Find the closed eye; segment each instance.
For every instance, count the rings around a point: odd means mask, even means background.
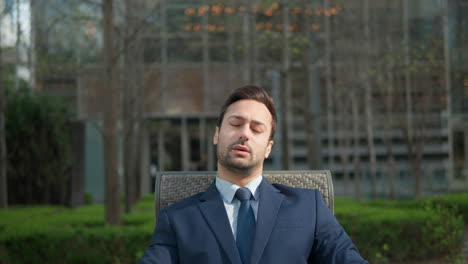
[[[263,133],[263,130],[259,128],[253,128],[252,130],[256,133]]]

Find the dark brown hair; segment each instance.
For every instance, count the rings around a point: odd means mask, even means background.
[[[263,88],[253,85],[246,85],[236,89],[231,93],[222,106],[217,125],[220,129],[226,111],[229,106],[234,103],[241,100],[254,100],[258,102],[263,103],[269,111],[272,116],[272,127],[270,135],[270,139],[273,139],[275,132],[277,120],[275,105],[272,98],[268,94]]]

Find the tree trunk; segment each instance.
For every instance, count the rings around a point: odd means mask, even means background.
[[[350,106],[351,115],[349,128],[351,131],[351,136],[349,146],[352,157],[350,157],[353,172],[355,196],[357,200],[362,198],[361,180],[362,176],[361,165],[361,157],[360,153],[361,147],[361,132],[363,129],[362,117],[363,115],[361,107],[364,103],[363,99],[361,95],[364,91],[360,80],[356,78],[363,70],[361,65],[363,56],[362,47],[362,40],[363,38],[361,28],[356,27],[350,37],[350,41],[345,41],[344,45],[351,45],[351,48],[346,48],[346,52],[350,57],[350,69],[347,69],[345,73],[347,78],[347,86],[351,85],[349,93],[351,108]],[[348,18],[353,21],[360,20],[361,14],[354,14]],[[347,22],[345,19],[345,25]]]
[[[235,74],[238,69],[235,63],[234,55],[235,53],[235,29],[234,31],[235,23],[235,19],[234,21],[235,16],[231,15],[228,15],[227,22],[227,26],[226,28],[228,32],[227,48],[228,54],[228,70],[229,68],[228,77],[228,81],[229,89],[232,90],[235,88],[234,85],[236,78],[236,74]],[[229,3],[233,6],[235,5],[235,0],[231,0]]]
[[[252,58],[250,38],[251,35],[250,30],[251,24],[250,26],[251,16],[251,0],[243,0],[243,4],[245,8],[243,16],[243,58],[244,63],[243,70],[243,83],[251,83],[252,78],[251,73],[251,66],[252,68],[251,62]]]
[[[434,88],[430,87],[429,89],[425,89],[423,98],[422,102],[418,102],[418,112],[420,113],[420,117],[415,124],[417,134],[415,134],[414,141],[415,146],[414,155],[415,155],[413,163],[414,163],[415,191],[415,199],[422,197],[423,193],[423,173],[422,164],[424,153],[424,147],[427,137],[427,129],[430,125],[431,120],[427,118],[431,115],[431,105],[435,105],[432,98],[436,98],[436,94],[434,92]]]
[[[331,25],[330,16],[324,16],[325,38],[325,75],[326,93],[327,111],[326,109],[327,117],[327,124],[328,164],[329,169],[333,169],[334,165],[334,124],[333,101],[333,91],[334,89],[332,81],[331,48]],[[324,6],[325,10],[330,10],[330,0],[324,0]]]
[[[414,160],[412,161],[413,165],[412,164],[413,169],[413,173],[415,181],[414,191],[415,193],[415,198],[417,199],[421,197],[422,197],[422,173],[421,166],[423,151],[423,144],[422,139],[419,139],[417,143],[416,144],[416,148]],[[422,126],[420,129],[424,129]]]
[[[449,0],[444,0],[443,24],[444,44],[444,72],[446,100],[446,110],[448,134],[448,160],[453,162],[449,162],[447,170],[447,175],[453,175],[449,177],[449,183],[451,180],[450,178],[454,176],[454,169],[453,164],[454,156],[453,147],[454,149],[453,140],[453,128],[452,124],[453,120],[452,105],[452,88],[452,77],[451,75],[452,71],[451,66],[452,64],[451,59],[450,36],[451,38],[450,25],[450,17],[449,11],[450,5]]]
[[[137,162],[138,152],[139,148],[137,144],[139,143],[138,136],[138,132],[137,125],[138,121],[132,120],[125,120],[127,127],[125,132],[124,147],[124,166],[125,188],[125,212],[130,214],[131,209],[138,199],[137,194],[137,186],[139,175],[137,172],[138,166]]]
[[[209,11],[206,12],[204,12],[202,19],[202,32],[203,54],[203,112],[208,111],[211,102],[208,100],[209,98],[211,84],[210,71],[211,66],[210,59],[209,38],[208,25],[209,15]],[[205,0],[203,4],[206,6],[209,6],[208,2]]]
[[[350,143],[349,137],[347,131],[349,131],[349,119],[347,116],[349,108],[348,103],[348,97],[346,93],[341,88],[340,94],[335,101],[338,102],[343,102],[339,104],[338,103],[340,120],[337,125],[338,137],[338,141],[340,152],[340,157],[343,174],[344,185],[344,195],[349,197],[349,173],[348,169],[349,161],[349,155],[348,157]]]
[[[389,187],[389,195],[392,200],[396,199],[395,181],[396,167],[395,162],[395,158],[393,152],[392,134],[393,128],[393,113],[391,109],[393,102],[392,98],[393,96],[393,84],[392,80],[393,76],[389,71],[389,79],[387,80],[388,84],[387,83],[388,88],[387,95],[387,112],[386,114],[387,118],[387,122],[385,122],[385,137],[384,141],[387,151],[387,159]]]
[[[2,69],[3,65],[2,58],[2,49],[1,45],[0,46],[0,208],[8,208],[8,199],[7,176],[7,158],[6,145],[5,136],[6,138],[5,124],[6,118],[5,120],[6,106],[6,100],[5,91],[3,80],[3,73]],[[0,17],[0,24],[3,17],[3,10],[1,10]],[[0,44],[1,44],[1,33],[0,34]]]
[[[395,179],[396,169],[395,158],[393,152],[392,136],[392,132],[394,127],[393,119],[393,110],[394,84],[394,77],[393,70],[394,64],[393,57],[393,45],[391,39],[387,36],[387,47],[389,51],[390,55],[390,60],[388,63],[386,71],[387,71],[387,79],[386,83],[387,89],[386,112],[386,116],[387,122],[385,122],[385,126],[384,130],[385,134],[385,138],[384,140],[387,151],[387,159],[389,187],[389,195],[392,200],[396,199],[396,192]]]
[[[316,130],[316,124],[319,117],[314,113],[313,109],[317,107],[314,103],[319,103],[321,100],[314,100],[313,95],[313,90],[318,88],[314,86],[312,71],[312,57],[311,44],[307,43],[304,47],[303,54],[304,52],[303,62],[304,68],[307,75],[307,86],[304,90],[304,107],[303,105],[304,117],[305,135],[307,146],[307,163],[309,169],[319,169],[320,155],[317,150],[318,150],[317,142],[321,141],[316,139],[320,136]],[[303,17],[304,17],[303,26],[304,36],[307,40],[311,40],[309,15],[304,12]],[[303,10],[310,10],[309,2],[308,0],[302,0]]]
[[[167,15],[167,9],[168,1],[161,1],[160,17],[161,25],[161,37],[160,35],[161,43],[161,63],[160,67],[161,75],[161,80],[159,90],[159,111],[164,114],[167,110],[168,92],[167,90],[168,86],[168,71],[167,67],[168,61],[168,38]]]
[[[15,89],[18,89],[20,85],[19,74],[22,61],[20,54],[21,38],[21,25],[20,14],[21,16],[20,9],[20,0],[16,0],[15,2],[16,10],[16,34],[15,53],[16,61],[15,70],[14,85]]]
[[[122,81],[123,85],[123,139],[124,143],[123,160],[123,165],[125,188],[125,212],[130,214],[132,206],[137,202],[137,181],[139,176],[136,172],[137,162],[137,156],[138,146],[136,145],[138,141],[138,124],[139,126],[138,111],[139,98],[138,91],[142,87],[136,83],[142,78],[142,69],[139,69],[139,65],[143,63],[140,55],[139,57],[138,50],[141,48],[139,40],[139,34],[133,34],[138,30],[135,22],[133,10],[136,6],[127,0],[125,2],[125,24],[123,70],[125,73]]]
[[[360,148],[359,137],[359,108],[358,96],[357,96],[355,91],[351,91],[352,116],[352,120],[353,120],[352,124],[353,146],[353,164],[354,172],[355,194],[357,199],[361,199],[362,195],[361,188],[361,176],[360,161],[359,146]]]
[[[414,183],[414,193],[415,199],[422,197],[422,171],[421,166],[423,155],[423,150],[424,150],[423,146],[425,139],[425,124],[424,120],[418,120],[417,130],[418,134],[412,142],[412,148],[410,160],[411,165],[411,171],[413,175]],[[421,115],[425,115],[426,113],[422,112]]]
[[[292,98],[291,93],[290,62],[290,32],[288,31],[289,25],[289,15],[288,0],[282,0],[282,6],[283,10],[282,14],[283,32],[283,47],[282,70],[282,81],[281,98],[283,123],[282,128],[282,139],[283,165],[283,169],[287,170],[293,167],[293,163],[291,137],[292,116],[290,107]]]
[[[256,12],[253,7],[251,3],[253,2],[256,3],[253,1],[248,1],[250,2],[249,6],[251,15],[250,14],[251,19],[250,28],[250,32],[251,36],[250,37],[252,45],[252,54],[251,58],[252,72],[251,77],[252,75],[252,83],[259,85],[261,85],[262,80],[260,76],[260,66],[258,62],[259,56],[259,52],[260,52],[258,43],[257,38],[258,35],[262,33],[256,33],[257,16]]]
[[[115,225],[119,225],[121,221],[119,179],[117,167],[118,162],[117,157],[118,150],[117,145],[117,109],[116,105],[117,99],[117,91],[115,83],[116,76],[116,64],[114,55],[113,18],[113,0],[103,0],[103,5],[104,35],[104,39],[105,77],[105,96],[107,96],[104,105],[104,127],[103,131],[104,135],[104,156],[105,190],[105,219],[108,224]]]
[[[149,161],[147,166],[143,167],[143,163],[142,158],[150,158],[142,154],[144,150],[144,145],[145,141],[144,138],[146,135],[144,130],[146,129],[143,118],[142,119],[141,114],[138,118],[138,130],[136,131],[135,154],[134,160],[135,164],[134,171],[135,179],[134,177],[135,185],[135,189],[134,198],[132,206],[142,197],[142,182],[146,180],[142,178],[150,176],[142,170],[145,168],[149,170]],[[139,112],[140,114],[143,110]],[[141,98],[143,97],[138,97]]]
[[[375,199],[377,195],[376,190],[376,157],[374,141],[373,119],[372,108],[372,87],[370,77],[370,67],[371,55],[370,22],[370,13],[369,0],[364,0],[364,35],[366,46],[366,54],[364,60],[365,71],[363,75],[365,90],[365,99],[364,107],[365,105],[366,128],[367,141],[369,152],[369,162],[371,182],[371,195],[372,199]]]
[[[409,0],[403,0],[403,26],[404,44],[405,86],[406,115],[406,125],[405,131],[407,144],[408,154],[408,159],[412,167],[411,171],[415,189],[416,190],[419,184],[419,180],[415,174],[417,171],[414,167],[415,152],[413,138],[413,104],[411,78],[410,68],[411,60],[410,49],[409,45],[410,41],[409,34],[410,34],[409,30]],[[415,196],[418,197],[418,194],[415,193]]]

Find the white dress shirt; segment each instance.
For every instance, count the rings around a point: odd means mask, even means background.
[[[220,193],[223,200],[232,231],[235,239],[237,232],[237,217],[241,202],[234,197],[236,192],[239,188],[241,187],[237,185],[222,179],[216,176],[216,181],[215,183],[217,188]],[[262,174],[252,180],[245,186],[250,190],[253,195],[253,199],[251,200],[251,204],[254,214],[256,220],[257,216],[259,197],[259,192],[256,191],[263,178]]]

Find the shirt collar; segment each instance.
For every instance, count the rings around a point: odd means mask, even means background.
[[[221,177],[216,177],[216,181],[215,183],[218,190],[220,192],[223,199],[224,200],[229,203],[232,203],[236,192],[240,187],[240,186],[220,178]],[[257,189],[261,182],[264,176],[260,175],[259,176],[250,181],[245,187],[246,187],[250,190],[253,195],[253,200],[258,200],[259,196],[259,192],[257,192]]]

